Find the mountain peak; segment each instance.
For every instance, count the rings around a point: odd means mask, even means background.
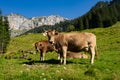
[[[22,30],[23,32],[23,30],[26,31],[27,31],[36,27],[42,26],[45,25],[56,25],[54,24],[62,22],[69,19],[65,18],[64,18],[58,15],[54,15],[46,16],[37,17],[27,18],[19,14],[12,14],[14,13],[7,15],[9,23],[10,30],[13,31],[15,30],[20,31]]]

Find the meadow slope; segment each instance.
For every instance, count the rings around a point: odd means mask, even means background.
[[[82,32],[90,32],[94,33],[97,37],[97,46],[99,55],[98,58],[95,58],[95,62],[94,65],[90,65],[90,59],[67,59],[67,65],[59,65],[59,61],[57,59],[57,54],[54,52],[48,52],[46,55],[45,60],[44,62],[40,62],[39,59],[39,54],[32,54],[25,52],[21,52],[24,51],[30,51],[35,52],[33,44],[37,41],[42,40],[48,39],[45,37],[41,35],[43,34],[30,34],[21,36],[14,38],[11,39],[10,43],[7,48],[7,53],[3,55],[0,55],[0,80],[120,80],[120,22],[119,22],[114,25],[110,27],[106,28],[100,28],[85,30]]]

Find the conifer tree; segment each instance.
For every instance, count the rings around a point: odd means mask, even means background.
[[[75,28],[74,25],[69,25],[67,28],[67,30],[68,32],[73,31],[74,31]]]
[[[97,22],[96,27],[103,27],[103,25],[101,17],[102,17],[98,11],[96,15],[96,20]]]
[[[6,17],[5,18],[3,17],[1,11],[0,14],[0,53],[5,53],[6,52],[6,48],[8,44],[10,39],[9,26],[8,21]]]
[[[87,16],[85,16],[84,21],[84,29],[89,29],[89,21]]]
[[[9,23],[7,17],[4,17],[4,53],[6,50],[6,48],[9,42],[10,38],[9,25]]]
[[[2,18],[1,9],[0,12],[0,53],[4,52],[1,50],[3,50],[2,47],[2,35],[3,31],[2,28],[3,30],[3,25]]]
[[[84,20],[80,19],[78,21],[79,30],[83,30],[84,28],[83,21]]]

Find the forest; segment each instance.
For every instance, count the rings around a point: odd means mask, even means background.
[[[110,2],[105,2],[101,1],[96,4],[89,12],[82,16],[76,19],[71,22],[72,23],[71,26],[72,24],[75,28],[75,30],[79,30],[88,29],[102,27],[104,27],[102,28],[110,26],[114,24],[118,21],[120,21],[120,9],[119,11],[120,7],[120,0],[114,0]]]

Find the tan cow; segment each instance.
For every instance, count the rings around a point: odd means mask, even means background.
[[[40,52],[40,61],[44,61],[44,57],[46,53],[47,52],[51,51],[50,52],[55,51],[55,49],[53,45],[48,42],[48,40],[42,40],[44,41],[39,41],[35,43],[35,47],[36,51]]]
[[[91,64],[95,63],[94,62],[94,58],[96,54],[97,56],[96,43],[96,37],[93,33],[83,32],[77,32],[63,33],[59,33],[54,30],[51,30],[44,32],[43,35],[47,35],[50,43],[54,44],[56,48],[60,54],[60,63],[66,64],[66,59],[67,51],[78,52],[82,50],[87,51],[91,53]],[[62,57],[64,60],[65,61],[62,61]]]
[[[88,59],[88,56],[86,54],[79,52],[67,52],[67,56],[66,54],[67,58],[73,59],[74,58],[79,58]]]

